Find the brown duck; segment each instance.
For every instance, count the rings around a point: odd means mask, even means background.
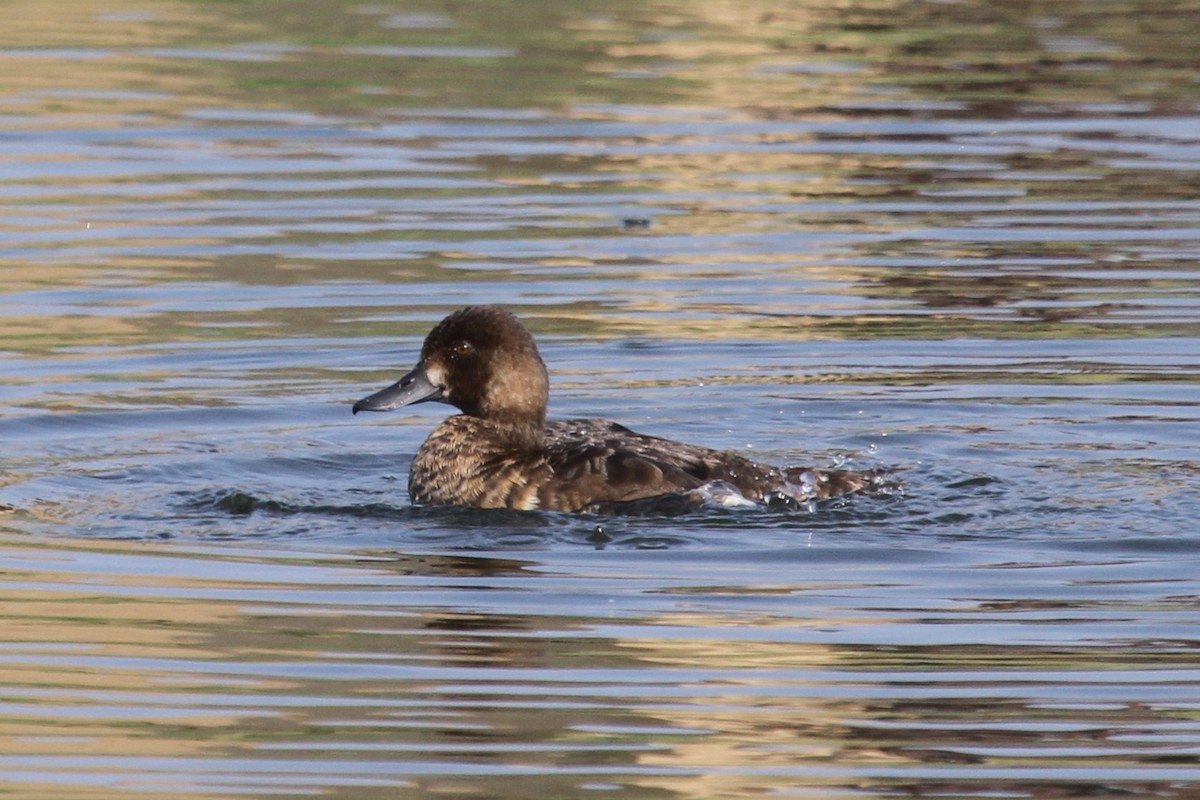
[[[706,485],[734,487],[741,496],[757,502],[778,498],[799,502],[828,499],[880,485],[881,472],[768,466],[732,453],[639,434],[611,421],[595,419],[545,421],[549,386],[547,372],[532,336],[514,315],[496,306],[471,306],[447,316],[427,335],[416,367],[396,383],[355,403],[352,411],[386,411],[421,402],[436,401],[453,405],[462,412],[443,421],[420,447],[411,466],[408,488],[412,502],[429,505],[564,511],[614,510],[659,498],[689,497]]]

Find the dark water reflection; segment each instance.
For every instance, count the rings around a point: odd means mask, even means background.
[[[930,797],[1193,796],[1199,783],[1197,476],[1200,158],[1195,9],[1185,3],[630,3],[126,2],[99,11],[87,3],[13,4],[0,41],[0,596],[0,767],[15,796],[630,797]],[[770,462],[892,466],[903,476],[903,492],[800,512],[769,510],[605,517],[412,509],[403,489],[409,459],[440,413],[423,407],[387,420],[351,418],[347,404],[412,362],[424,332],[451,307],[504,302],[530,322],[552,372],[554,416],[607,415],[640,430],[749,452]]]

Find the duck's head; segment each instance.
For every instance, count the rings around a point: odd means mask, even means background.
[[[352,411],[387,411],[424,401],[439,401],[455,406],[465,414],[508,424],[540,428],[544,422],[548,393],[547,373],[532,336],[512,313],[495,306],[471,306],[455,312],[444,319],[427,335],[416,367],[396,383],[358,401]]]

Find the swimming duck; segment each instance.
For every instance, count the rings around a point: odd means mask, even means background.
[[[880,472],[768,466],[731,453],[636,433],[616,423],[598,419],[546,420],[549,385],[547,371],[532,336],[513,314],[496,306],[471,306],[454,312],[435,326],[425,339],[417,365],[399,381],[353,404],[353,412],[390,410],[431,400],[455,406],[462,412],[441,422],[418,450],[411,467],[408,488],[412,502],[425,505],[565,511],[615,510],[634,502],[691,494],[708,485],[726,486],[751,502],[777,497],[802,502],[832,498],[879,484]]]

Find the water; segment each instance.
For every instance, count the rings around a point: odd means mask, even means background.
[[[1200,364],[1200,114],[1193,9],[1157,2],[1028,4],[572,3],[127,2],[12,5],[0,48],[0,472],[0,773],[13,797],[908,797],[1193,796],[1200,785],[1200,593],[1196,442]],[[502,302],[529,322],[552,373],[552,416],[608,416],[638,430],[746,452],[769,462],[896,467],[904,492],[802,512],[713,510],[677,516],[601,517],[410,508],[404,490],[408,462],[442,408],[352,418],[348,405],[411,367],[426,330],[451,309],[471,302]]]

